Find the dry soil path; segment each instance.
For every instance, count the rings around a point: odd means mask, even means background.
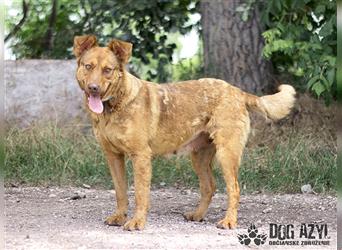
[[[113,210],[115,202],[114,197],[114,191],[77,188],[57,188],[20,187],[5,189],[5,211],[6,215],[5,238],[5,249],[171,249],[275,249],[270,245],[269,228],[271,223],[294,225],[295,240],[303,240],[298,238],[301,223],[322,225],[327,224],[329,246],[310,246],[304,248],[311,249],[336,249],[336,197],[309,194],[279,195],[266,194],[242,195],[239,213],[239,227],[234,230],[223,230],[215,228],[215,223],[224,216],[226,208],[225,195],[221,194],[216,194],[211,205],[205,222],[185,222],[181,214],[193,208],[197,202],[199,195],[195,192],[171,188],[153,190],[151,196],[151,208],[148,219],[148,223],[144,231],[127,232],[118,227],[111,227],[104,225],[103,221]],[[238,242],[238,234],[247,234],[247,229],[251,223],[255,224],[259,232],[268,236],[266,243],[261,246],[256,246],[252,240],[248,248]],[[310,243],[317,240],[318,234],[315,229],[312,235],[317,239],[309,239]],[[134,193],[130,191],[130,204],[134,203]],[[302,249],[303,245],[294,248]],[[285,246],[278,246],[280,250]]]

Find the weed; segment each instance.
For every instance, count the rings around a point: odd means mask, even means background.
[[[36,125],[26,129],[12,128],[7,131],[6,140],[5,177],[5,183],[17,182],[29,185],[66,185],[79,186],[85,183],[94,187],[111,188],[112,184],[110,175],[106,165],[106,161],[102,152],[93,135],[88,130],[76,125],[60,128],[51,125]],[[314,140],[298,134],[293,136],[291,140],[280,142],[275,147],[261,146],[255,146],[251,148],[246,148],[242,161],[239,178],[242,192],[266,191],[271,192],[299,192],[302,185],[311,184],[316,192],[329,192],[336,189],[336,154],[335,150],[327,147],[316,145]],[[164,185],[168,186],[173,185],[191,187],[198,187],[198,180],[192,169],[189,157],[173,157],[169,159],[157,156],[153,161],[153,173],[152,182],[154,186]],[[215,162],[213,171],[216,179],[218,189],[222,191],[226,188],[219,166]],[[131,162],[127,160],[127,172],[129,185],[133,184]]]

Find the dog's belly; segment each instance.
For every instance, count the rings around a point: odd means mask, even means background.
[[[154,155],[182,154],[187,153],[194,151],[197,151],[211,144],[213,140],[209,137],[209,133],[202,131],[194,135],[189,139],[185,140],[182,138],[175,138],[171,140],[165,140],[157,145],[151,145],[151,148]]]
[[[195,134],[192,138],[181,145],[178,149],[173,152],[173,154],[182,154],[192,152],[196,152],[202,149],[207,147],[212,144],[213,140],[210,138],[209,133],[204,131],[200,131],[199,133]]]
[[[203,130],[199,130],[192,135],[185,137],[181,135],[174,134],[171,136],[166,136],[162,138],[155,139],[152,143],[150,143],[151,148],[154,155],[182,154],[200,150],[201,149],[206,147],[212,143],[212,139],[210,138],[209,133]]]

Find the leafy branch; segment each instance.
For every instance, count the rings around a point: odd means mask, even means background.
[[[28,14],[29,8],[29,4],[24,0],[22,2],[22,6],[23,16],[19,22],[14,27],[4,39],[5,43],[14,36],[15,36],[18,31],[19,31],[21,27],[25,22]]]

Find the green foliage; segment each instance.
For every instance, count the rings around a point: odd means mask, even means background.
[[[173,69],[172,70],[173,74],[172,77],[174,81],[182,81],[186,80],[197,79],[203,77],[203,70],[204,72],[203,66],[203,62],[201,54],[197,54],[190,58],[180,60],[177,64],[173,65]]]
[[[243,3],[235,9],[235,11],[241,14],[241,18],[243,21],[247,21],[250,16],[251,10],[253,9],[255,2],[255,0],[248,0],[250,1],[246,1],[246,3]]]
[[[80,186],[84,183],[97,187],[112,188],[112,181],[103,154],[94,137],[89,132],[81,132],[84,128],[69,126],[62,129],[58,128],[53,125],[44,126],[40,125],[25,129],[12,128],[7,132],[6,141],[5,183],[17,182],[29,185],[67,185]],[[240,185],[243,192],[265,191],[278,192],[299,192],[301,185],[310,183],[316,192],[328,192],[336,189],[336,152],[332,149],[315,145],[316,139],[309,139],[294,133],[290,142],[282,142],[274,149],[265,146],[246,149],[240,169]],[[178,185],[176,186],[198,187],[198,180],[193,171],[188,157],[166,159],[158,156],[153,161],[153,170],[152,185],[158,186],[163,182],[167,186]],[[217,186],[220,191],[224,191],[225,185],[219,165],[215,164],[214,169],[214,175],[217,181]],[[127,161],[127,172],[129,185],[133,184],[132,166],[130,161]]]
[[[150,77],[162,82],[166,81],[165,67],[172,61],[172,54],[177,45],[168,42],[168,33],[177,31],[181,34],[185,34],[195,26],[189,23],[189,14],[194,13],[197,7],[191,0],[141,0],[137,1],[129,0],[102,1],[94,0],[59,0],[57,6],[56,23],[52,25],[53,33],[51,50],[45,43],[49,26],[49,19],[51,14],[52,4],[50,0],[29,1],[29,14],[24,24],[11,41],[11,47],[17,58],[51,58],[58,59],[73,58],[72,52],[73,36],[83,34],[95,34],[103,44],[113,38],[117,38],[129,41],[134,44],[133,55],[144,64],[149,64],[151,59],[158,59],[155,70],[148,72]],[[6,21],[6,27],[9,32],[19,22],[20,16],[10,16]],[[21,7],[17,3],[11,7],[20,13]]]
[[[99,37],[100,42],[104,43],[113,38],[117,38],[130,41],[134,44],[133,53],[133,71],[138,72],[143,68],[143,74],[147,79],[162,82],[187,79],[191,76],[196,77],[201,71],[201,64],[197,64],[197,57],[182,61],[180,66],[172,66],[172,57],[177,48],[177,43],[171,34],[184,34],[195,28],[199,28],[200,23],[191,23],[189,18],[190,14],[199,12],[199,0],[141,0],[137,1],[129,0],[115,0],[111,1],[101,0],[58,0],[55,24],[52,25],[52,48],[47,48],[47,35],[53,0],[31,1],[25,0],[29,3],[29,13],[24,23],[18,31],[10,41],[10,46],[17,58],[53,58],[57,59],[72,58],[72,42],[74,35],[94,33]],[[290,75],[293,84],[297,85],[297,89],[305,90],[309,89],[318,97],[323,97],[328,104],[336,94],[336,1],[324,0],[287,0],[283,1],[275,0],[262,1],[248,0],[236,8],[236,12],[241,14],[241,18],[246,21],[250,17],[251,9],[258,8],[261,15],[261,22],[265,29],[263,35],[265,42],[263,56],[273,62],[277,75],[282,75],[286,79]],[[19,23],[21,15],[8,15],[5,23],[7,32],[11,31],[15,25]],[[19,1],[14,1],[10,9],[21,13],[21,6]],[[171,79],[171,72],[175,79]]]
[[[265,46],[263,50],[264,58],[271,59],[278,72],[292,75],[298,87],[304,89],[310,89],[318,97],[322,96],[328,104],[335,95],[336,87],[336,8],[336,2],[323,0],[285,1],[271,0],[261,4],[262,18],[262,22],[266,26],[266,30],[263,34],[265,41]]]

